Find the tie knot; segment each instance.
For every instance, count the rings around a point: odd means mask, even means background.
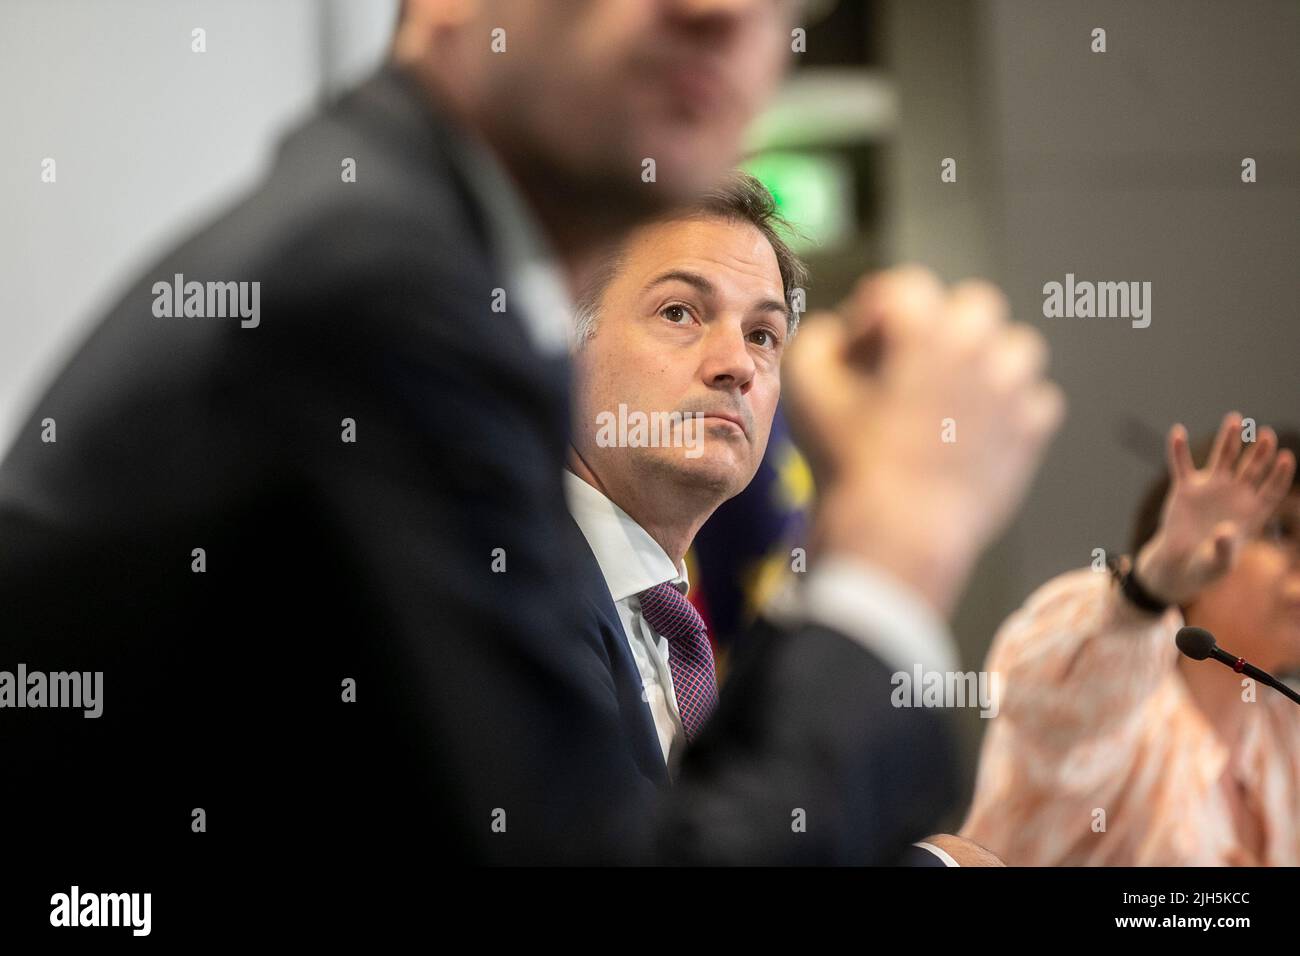
[[[638,594],[642,615],[654,630],[671,642],[686,637],[694,637],[705,633],[706,629],[701,615],[672,582],[664,582]]]

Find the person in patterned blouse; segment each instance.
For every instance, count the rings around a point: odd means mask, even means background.
[[[1002,675],[1000,709],[984,741],[973,804],[961,835],[986,846],[1012,865],[1299,865],[1300,844],[1300,708],[1282,695],[1212,662],[1196,662],[1178,654],[1174,635],[1185,623],[1206,628],[1225,650],[1273,673],[1295,667],[1300,659],[1300,490],[1295,479],[1300,436],[1263,429],[1255,441],[1238,413],[1226,416],[1199,469],[1193,462],[1186,430],[1178,424],[1168,433],[1168,475],[1150,492],[1137,520],[1131,559],[1117,561],[1114,576],[1086,569],[1069,572],[1045,584],[1000,627],[985,667]]]

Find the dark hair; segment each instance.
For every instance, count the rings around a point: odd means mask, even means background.
[[[787,332],[792,336],[796,330],[803,304],[794,300],[802,292],[808,281],[808,268],[783,237],[799,235],[792,225],[777,210],[775,200],[766,187],[751,174],[734,170],[719,184],[698,200],[670,214],[659,221],[668,222],[697,218],[716,218],[753,225],[768,241],[776,257],[783,286],[783,294],[787,309]],[[623,263],[622,248],[611,251],[594,270],[578,297],[575,323],[578,343],[593,334],[601,297]]]
[[[1131,528],[1130,554],[1136,556],[1141,549],[1155,534],[1158,529],[1164,502],[1170,487],[1170,477],[1167,470],[1149,486],[1142,497]],[[1193,443],[1191,448],[1193,460],[1198,468],[1205,467],[1215,436],[1204,436]],[[1279,450],[1289,449],[1300,459],[1300,432],[1291,428],[1277,430]],[[1292,490],[1300,486],[1300,469],[1292,478]]]

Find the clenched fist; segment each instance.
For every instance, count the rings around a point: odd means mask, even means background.
[[[1036,329],[1009,321],[1007,301],[992,284],[970,280],[948,289],[929,271],[911,265],[864,278],[838,311],[810,316],[785,358],[783,388],[797,440],[811,463],[820,494],[813,541],[816,551],[853,555],[885,569],[920,590],[941,612],[949,613],[976,558],[1017,510],[1047,443],[1064,416],[1064,398],[1058,386],[1044,379],[1048,348]]]

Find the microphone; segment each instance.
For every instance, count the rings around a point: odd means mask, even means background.
[[[1233,656],[1218,646],[1215,638],[1210,632],[1202,628],[1193,626],[1184,626],[1176,634],[1176,644],[1181,653],[1191,659],[1199,661],[1211,658],[1231,668],[1236,672],[1245,675],[1278,691],[1295,703],[1300,704],[1300,694],[1287,685],[1270,674],[1254,666],[1242,658]]]

